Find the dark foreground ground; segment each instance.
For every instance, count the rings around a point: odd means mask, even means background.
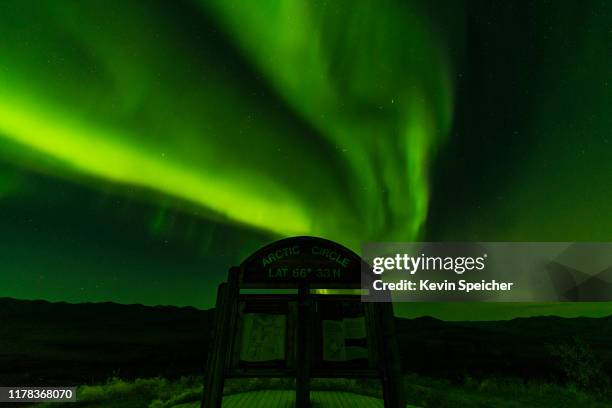
[[[160,376],[169,379],[202,374],[214,311],[171,307],[150,307],[109,303],[66,304],[0,298],[0,385],[80,385],[101,383],[112,377],[128,379]],[[525,380],[540,380],[562,383],[566,381],[583,382],[587,385],[597,377],[608,376],[612,373],[612,318],[576,318],[537,317],[493,322],[444,322],[431,318],[397,319],[397,329],[403,366],[406,372],[449,381],[509,377]]]

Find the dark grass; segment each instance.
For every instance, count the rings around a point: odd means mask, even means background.
[[[429,378],[413,374],[407,374],[404,379],[407,399],[410,406],[440,408],[496,408],[559,408],[570,407],[603,408],[612,406],[612,392],[588,392],[570,384],[565,386],[538,381],[526,381],[515,378],[488,378],[478,380],[468,377],[459,382]],[[173,381],[162,378],[139,379],[128,381],[114,378],[102,385],[88,385],[79,387],[77,391],[78,402],[63,405],[74,408],[87,407],[131,408],[169,408],[177,405],[191,403],[196,406],[202,395],[202,379],[198,377],[184,377]],[[337,381],[317,380],[312,383],[313,390],[342,391],[363,395],[380,397],[380,386],[374,382],[364,382],[353,380],[343,380]],[[293,385],[292,381],[280,379],[232,380],[225,389],[225,395],[264,389],[292,390]],[[61,406],[57,403],[37,404],[37,408]]]

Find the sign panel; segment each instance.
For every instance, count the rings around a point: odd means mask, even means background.
[[[362,316],[361,318],[346,319],[340,320],[322,320],[323,334],[323,358],[326,361],[341,362],[368,358],[368,351],[365,345],[359,344],[359,340],[366,340],[365,324],[365,320]],[[357,340],[355,343],[351,344],[351,340]]]
[[[286,316],[277,314],[247,313],[242,316],[242,330],[240,354],[240,360],[248,362],[267,362],[285,359]]]
[[[322,239],[309,237],[297,237],[278,241],[261,249],[248,258],[241,266],[240,284],[267,284],[273,286],[284,284],[297,285],[301,283],[319,284],[323,286],[327,284],[334,284],[359,285],[361,281],[361,260],[355,253],[336,243]]]
[[[362,305],[357,301],[349,302],[345,301],[338,302],[326,300],[328,301],[321,301],[320,308],[321,312],[322,358],[324,362],[350,362],[356,360],[361,360],[368,359],[368,351],[366,322]]]

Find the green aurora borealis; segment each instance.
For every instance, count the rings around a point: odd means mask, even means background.
[[[357,249],[362,241],[443,240],[612,241],[612,94],[609,89],[612,15],[608,4],[594,1],[557,4],[497,2],[291,1],[27,1],[0,2],[0,296],[57,300],[212,306],[216,286],[225,276],[227,267],[270,240],[289,235],[320,235]],[[430,306],[441,317],[474,318],[473,312],[496,317],[479,306],[420,305],[402,313],[426,313]],[[586,304],[544,309],[593,314],[611,313],[612,307]],[[542,305],[486,307],[542,311]],[[500,312],[499,317],[534,312]]]

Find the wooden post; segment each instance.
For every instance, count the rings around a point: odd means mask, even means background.
[[[298,291],[298,315],[296,361],[296,408],[309,408],[310,404],[310,372],[311,354],[312,346],[310,325],[312,324],[311,313],[311,307],[309,297],[309,286],[306,284],[300,284]]]
[[[221,331],[222,324],[225,319],[227,284],[223,283],[218,286],[213,328],[211,334],[206,366],[206,371],[204,379],[203,397],[201,407],[204,408],[216,408],[220,406],[220,401],[222,397],[223,381],[223,377],[219,363],[220,349],[221,344],[218,340],[218,335]]]
[[[367,330],[368,358],[368,363],[370,368],[375,368],[379,367],[382,360],[381,351],[382,346],[380,332],[378,307],[377,308],[375,303],[368,303],[364,303],[364,313]]]
[[[230,358],[231,348],[231,341],[235,320],[238,292],[238,275],[237,270],[230,270],[229,281],[220,285],[218,289],[215,313],[215,319],[212,343],[208,355],[201,408],[221,408],[222,402],[225,372]]]
[[[385,408],[392,408],[405,407],[406,403],[404,400],[403,381],[397,341],[395,330],[395,324],[392,303],[379,303],[378,305],[380,320],[380,342],[381,346],[380,355],[382,359],[383,374],[382,383],[384,404]]]

